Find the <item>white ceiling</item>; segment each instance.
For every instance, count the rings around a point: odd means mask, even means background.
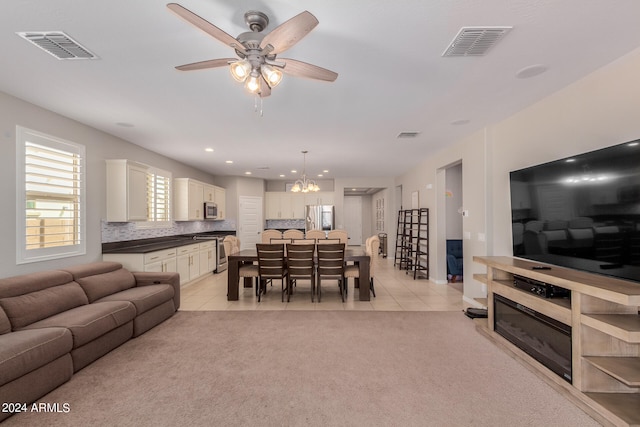
[[[183,0],[177,2],[234,36],[247,31],[243,16],[247,10],[263,10],[271,20],[266,32],[306,9],[315,15],[320,23],[310,34],[281,56],[311,63],[340,73],[334,83],[288,77],[264,100],[262,117],[254,111],[254,101],[224,68],[186,72],[175,71],[174,66],[210,59],[234,57],[233,50],[183,21],[166,8],[166,0],[115,0],[103,1],[51,0],[3,0],[0,5],[0,90],[215,175],[243,175],[246,170],[258,178],[279,179],[281,173],[292,179],[291,169],[302,169],[302,150],[307,149],[307,174],[313,176],[325,169],[330,172],[322,179],[355,176],[396,176],[413,167],[430,154],[487,125],[503,119],[640,46],[640,1],[634,0],[435,0],[272,0]],[[443,52],[462,26],[514,26],[512,30],[484,57],[442,57]],[[96,54],[100,59],[83,61],[59,61],[18,37],[16,31],[63,31]],[[529,79],[516,78],[517,71],[539,63],[549,71]],[[420,131],[415,139],[398,139],[396,135],[405,131]]]

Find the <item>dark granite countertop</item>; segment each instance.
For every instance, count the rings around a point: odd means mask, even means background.
[[[236,235],[235,231],[214,231],[214,232],[192,233],[194,234],[172,236],[143,239],[127,241],[102,243],[102,253],[141,254],[178,247],[194,243],[206,242],[206,240],[195,240],[193,236],[217,236]]]

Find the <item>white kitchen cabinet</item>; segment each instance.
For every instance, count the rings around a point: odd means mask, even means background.
[[[107,222],[116,222],[146,221],[148,216],[147,193],[147,180],[148,166],[143,164],[124,159],[107,159],[106,164]]]
[[[173,219],[177,221],[195,221],[204,219],[204,183],[188,178],[176,178],[174,181],[174,212]]]
[[[212,185],[208,184],[203,184],[203,201],[206,202],[215,202],[215,191],[216,187]]]
[[[334,205],[335,201],[334,192],[324,192],[320,191],[320,192],[311,193],[307,193],[304,195],[305,201],[304,205]]]
[[[222,220],[226,218],[226,190],[220,187],[214,186],[213,188],[214,192],[214,196],[213,201],[216,203],[218,212],[217,217],[218,220]]]
[[[190,244],[192,245],[187,245],[177,248],[177,270],[180,275],[180,285],[184,284],[200,276],[200,269],[199,244]]]
[[[103,261],[110,261],[122,263],[123,267],[131,271],[171,272],[177,272],[177,267],[176,263],[177,247],[168,249],[145,253],[113,253],[103,254]]]
[[[199,275],[201,276],[213,272],[216,268],[217,253],[216,252],[216,246],[214,241],[204,243],[200,243],[199,248]]]
[[[300,219],[304,218],[305,199],[302,195],[288,192],[265,192],[265,219]]]

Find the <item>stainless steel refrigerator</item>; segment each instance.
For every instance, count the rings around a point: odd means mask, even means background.
[[[335,210],[333,205],[306,205],[305,227],[306,231],[313,230],[321,230],[326,231],[333,230],[335,225]]]

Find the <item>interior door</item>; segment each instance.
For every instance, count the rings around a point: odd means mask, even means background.
[[[255,248],[255,244],[261,242],[261,234],[264,229],[262,215],[262,197],[244,196],[239,196],[239,212],[238,235],[241,245],[240,249]]]
[[[362,239],[362,198],[358,196],[350,196],[348,197],[344,197],[344,202],[343,206],[344,210],[344,225],[348,235],[348,245],[362,245],[363,240]]]

